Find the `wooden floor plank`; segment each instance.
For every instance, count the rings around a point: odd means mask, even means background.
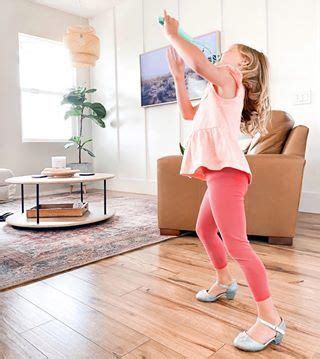
[[[113,319],[70,297],[42,282],[37,283],[15,289],[16,292],[23,297],[72,329],[93,342],[105,350],[118,355],[123,355],[149,339],[149,338],[123,324],[120,323]],[[90,297],[90,288],[81,287],[78,291],[84,290],[88,298]],[[62,278],[60,275],[56,278]],[[86,282],[83,281],[85,286]]]
[[[13,291],[9,291],[0,293],[0,311],[3,321],[10,325],[17,333],[21,333],[27,330],[31,329],[47,322],[54,318],[32,304],[14,292]]]
[[[114,358],[113,354],[103,349],[65,325],[56,320],[54,320],[23,333],[22,336],[36,347],[49,358],[56,359],[70,358],[85,359],[90,358],[94,359],[109,358]]]
[[[44,354],[25,339],[2,320],[0,318],[0,358],[9,359],[23,359],[27,358],[38,359],[47,358]]]
[[[141,272],[133,272],[132,269],[123,266],[113,265],[112,266],[100,267],[98,271],[96,271],[96,267],[91,267],[89,272],[85,267],[75,272],[69,272],[69,274],[73,276],[84,280],[90,283],[103,286],[105,292],[117,296],[121,296],[133,290],[138,288],[144,284],[145,277],[146,279],[148,274]]]
[[[149,341],[143,344],[129,353],[122,357],[124,359],[141,359],[145,358],[166,359],[182,359],[185,357],[178,353],[168,348],[153,340],[149,340]]]

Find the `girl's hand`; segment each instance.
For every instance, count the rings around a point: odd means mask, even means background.
[[[164,10],[164,28],[165,34],[168,38],[171,36],[177,35],[178,33],[179,22],[174,18],[168,15],[165,9]]]
[[[184,79],[185,64],[183,59],[179,56],[176,50],[171,46],[170,45],[167,49],[166,54],[169,66],[170,71],[172,75],[175,79]]]

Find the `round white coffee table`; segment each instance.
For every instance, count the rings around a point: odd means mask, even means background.
[[[21,213],[16,213],[7,217],[6,219],[6,223],[13,226],[28,228],[54,228],[78,226],[97,222],[105,220],[113,216],[115,212],[109,208],[107,211],[107,198],[106,181],[116,176],[113,174],[101,173],[97,173],[91,176],[81,176],[77,174],[72,177],[66,178],[53,178],[49,177],[41,178],[34,178],[31,176],[10,177],[4,181],[12,184],[20,184],[21,192]],[[71,184],[71,185],[80,183],[80,199],[83,203],[83,183],[103,181],[104,185],[103,198],[103,208],[89,206],[89,210],[80,217],[56,217],[40,218],[39,212],[40,206],[40,185]],[[24,202],[24,185],[34,185],[36,193],[36,218],[28,218],[25,213]]]

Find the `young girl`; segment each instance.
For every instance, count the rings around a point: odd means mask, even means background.
[[[217,279],[210,288],[199,291],[196,296],[199,301],[212,302],[224,295],[229,299],[233,299],[238,288],[236,280],[232,278],[227,266],[227,250],[230,256],[236,260],[241,267],[257,306],[257,321],[247,330],[240,332],[233,342],[237,348],[248,351],[259,351],[265,348],[271,343],[279,344],[284,336],[286,327],[284,320],[279,314],[272,301],[266,270],[264,265],[251,246],[246,233],[246,222],[244,204],[244,197],[252,180],[252,174],[244,154],[237,140],[241,131],[248,134],[265,133],[270,113],[268,90],[268,63],[264,54],[245,45],[235,44],[223,53],[221,60],[215,65],[209,62],[200,49],[179,36],[178,31],[179,22],[164,11],[164,28],[165,34],[171,44],[167,52],[168,63],[175,82],[177,101],[184,119],[193,121],[193,129],[186,146],[180,170],[181,175],[206,181],[207,187],[200,208],[197,220],[196,231],[217,273]],[[207,80],[208,84],[198,105],[193,107],[189,99],[184,78],[184,61],[198,74]],[[223,243],[217,233],[218,229],[223,239]]]

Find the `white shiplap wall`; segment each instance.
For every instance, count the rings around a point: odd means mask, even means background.
[[[271,63],[271,86],[272,108],[288,111],[294,118],[297,124],[306,124],[310,129],[302,197],[300,211],[320,212],[320,145],[318,140],[320,130],[318,109],[319,99],[319,63],[320,44],[317,40],[320,34],[320,6],[318,0],[196,0],[123,0],[121,4],[90,20],[101,39],[101,57],[92,71],[92,85],[98,88],[96,98],[105,103],[107,108],[111,110],[106,129],[93,128],[96,171],[105,171],[115,173],[116,177],[108,183],[110,189],[133,192],[156,194],[156,186],[157,158],[167,155],[179,154],[179,141],[184,143],[191,130],[191,123],[182,119],[176,104],[171,104],[144,108],[140,108],[140,87],[139,54],[168,45],[161,28],[157,23],[157,17],[163,14],[164,7],[173,16],[179,19],[181,26],[194,37],[216,29],[222,30],[222,47],[226,48],[233,43],[244,43],[266,53]],[[294,92],[302,90],[312,90],[312,103],[308,105],[293,106]]]

